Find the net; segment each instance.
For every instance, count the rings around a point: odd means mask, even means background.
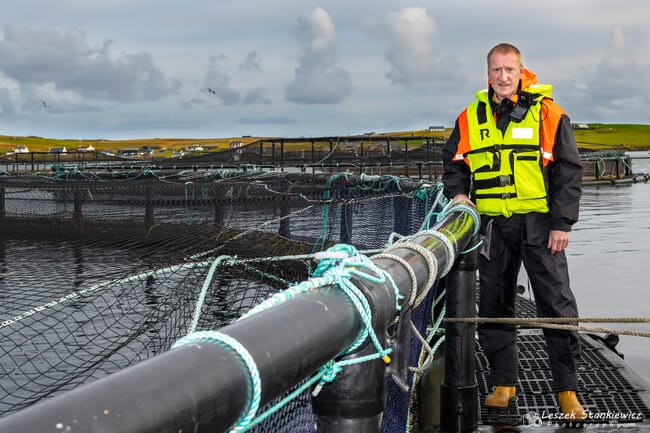
[[[0,295],[2,299],[0,310],[0,415],[5,415],[120,370],[165,351],[196,322],[196,329],[216,329],[229,323],[272,294],[308,278],[315,265],[310,254],[342,241],[367,250],[384,247],[391,233],[409,234],[417,231],[439,188],[430,182],[392,176],[195,169],[184,171],[137,170],[90,173],[72,170],[46,175],[0,176]],[[309,405],[309,395],[304,393],[259,427],[257,431],[314,431],[314,421]],[[194,311],[203,286],[207,295],[200,311]],[[208,269],[218,261],[214,274]]]

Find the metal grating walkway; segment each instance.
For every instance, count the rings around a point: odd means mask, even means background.
[[[579,366],[579,383],[578,396],[585,409],[594,417],[586,422],[587,427],[599,428],[616,427],[640,428],[644,431],[650,431],[650,390],[645,382],[613,351],[605,346],[602,342],[588,334],[581,334],[582,354]],[[501,410],[481,408],[481,420],[484,425],[513,425],[547,427],[558,420],[554,417],[559,413],[559,406],[552,385],[552,379],[545,341],[541,330],[533,329],[521,329],[518,333],[519,361],[519,380],[517,386],[517,396],[508,409]],[[488,384],[488,362],[482,351],[477,346],[476,361],[476,374],[479,387],[479,396],[481,403],[491,390]],[[519,297],[517,305],[518,316],[531,317],[535,315],[534,304],[529,300]]]

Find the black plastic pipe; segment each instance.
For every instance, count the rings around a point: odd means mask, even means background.
[[[182,346],[121,371],[56,397],[51,398],[0,419],[0,431],[5,432],[163,433],[193,432],[198,433],[227,431],[247,412],[251,394],[250,376],[246,365],[233,350],[214,343],[202,343]],[[260,406],[273,400],[316,372],[323,365],[347,349],[357,337],[363,326],[358,313],[346,295],[337,288],[327,287],[317,291],[298,296],[218,330],[235,339],[248,350],[258,369],[262,384]],[[323,414],[323,419],[332,418],[334,424],[356,426],[365,423],[369,432],[376,426],[383,410],[382,388],[385,381],[385,365],[380,361],[362,364],[369,372],[367,378],[378,390],[378,398],[367,404],[347,401],[349,412],[339,409]],[[358,281],[373,308],[373,323],[379,336],[384,334],[386,325],[398,315],[392,287]],[[434,229],[446,237],[456,253],[468,245],[478,222],[465,211],[452,209]],[[411,295],[412,280],[403,265],[393,260],[379,258],[374,262],[392,276],[403,298],[401,302],[404,307]],[[436,278],[440,277],[450,260],[446,244],[426,232],[412,238],[412,242],[423,246],[431,251],[438,261]],[[423,257],[409,248],[396,248],[391,253],[407,261],[416,274],[418,292],[423,291],[430,272]],[[338,385],[362,398],[357,388],[364,385],[342,377]],[[364,413],[357,412],[354,406],[362,406]],[[322,391],[324,397],[329,392],[325,386]],[[360,350],[375,350],[366,346]]]
[[[322,433],[378,433],[381,429],[381,421],[386,399],[386,372],[387,366],[380,358],[375,360],[346,366],[333,383],[326,385],[312,401],[312,406],[317,418],[317,432]],[[373,322],[376,334],[385,346],[385,331],[395,315],[395,309],[390,307],[394,299],[387,287],[379,287],[367,284],[363,281],[355,281],[355,285],[363,291],[372,307],[374,313]],[[448,241],[453,247],[452,255],[456,255],[468,244],[474,233],[474,222],[468,213],[446,218],[434,228],[438,232],[447,234]],[[424,258],[414,248],[395,248],[390,253],[402,258],[413,268],[418,283],[419,293],[424,289],[430,271]],[[404,266],[391,258],[377,258],[373,261],[392,276],[402,295],[407,300],[411,293],[412,280]],[[435,280],[442,275],[451,258],[448,249],[440,240],[425,233],[414,238],[413,243],[425,246],[437,257],[438,268]],[[343,360],[350,361],[356,358],[373,354],[377,351],[371,344],[367,344],[356,353],[345,356]],[[395,358],[400,355],[395,353],[390,356]],[[408,307],[404,301],[403,308]]]
[[[444,378],[441,388],[440,433],[454,433],[477,432],[480,409],[478,398],[478,386],[475,376],[475,337],[476,327],[475,323],[449,322],[445,325],[445,351]],[[446,316],[450,318],[472,317],[476,316],[476,272],[478,265],[478,249],[461,256],[452,269],[447,277],[446,286]]]

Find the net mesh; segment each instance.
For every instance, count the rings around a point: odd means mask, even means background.
[[[209,285],[196,329],[216,329],[229,323],[272,294],[308,278],[315,265],[310,254],[342,241],[363,250],[383,247],[392,232],[407,234],[417,231],[437,189],[432,183],[388,176],[219,170],[139,171],[84,173],[72,170],[51,175],[0,176],[0,306],[0,417],[162,353],[188,332],[203,285]],[[261,425],[255,431],[315,431],[308,394],[303,394]],[[212,279],[206,280],[210,266],[218,257],[222,259]]]

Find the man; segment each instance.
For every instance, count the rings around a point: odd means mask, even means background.
[[[506,43],[493,47],[488,54],[488,89],[477,92],[476,101],[460,114],[443,151],[444,172],[443,177],[445,195],[455,202],[466,202],[475,206],[481,215],[481,224],[484,241],[479,261],[480,285],[479,317],[513,317],[518,273],[522,262],[530,278],[539,317],[578,317],[576,301],[570,288],[565,250],[568,244],[571,226],[577,221],[581,191],[582,165],[567,114],[551,98],[552,86],[536,84],[536,75],[523,67],[520,50]],[[515,326],[486,323],[479,326],[479,340],[490,364],[490,377],[494,390],[485,400],[485,406],[503,408],[516,396],[517,366],[516,330]],[[579,339],[576,332],[544,329],[551,369],[561,411],[574,419],[585,419],[585,412],[577,398],[577,366],[579,354]]]

